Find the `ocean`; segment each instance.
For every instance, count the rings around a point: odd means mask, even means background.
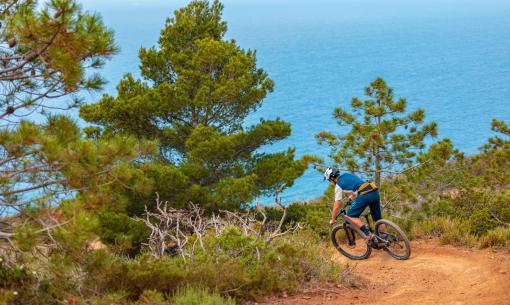
[[[255,124],[261,118],[280,118],[292,123],[292,136],[263,150],[268,151],[283,150],[290,146],[295,147],[297,155],[312,154],[326,158],[330,148],[317,145],[314,135],[320,131],[346,132],[331,119],[334,107],[348,107],[352,97],[363,97],[363,88],[378,76],[383,77],[394,90],[396,97],[406,97],[411,110],[419,107],[426,110],[426,121],[436,121],[439,125],[439,138],[449,137],[456,147],[469,154],[476,153],[492,134],[489,123],[494,118],[510,121],[510,1],[430,0],[225,0],[224,18],[228,23],[228,38],[234,38],[242,48],[257,50],[258,65],[266,70],[275,82],[275,91],[266,98],[262,107],[248,118],[246,125]],[[83,0],[83,8],[101,14],[106,25],[114,30],[121,52],[112,59],[101,72],[109,82],[105,89],[108,94],[116,94],[115,86],[125,73],[139,75],[137,54],[140,46],[149,47],[155,45],[165,21],[177,8],[185,6],[188,1],[135,0]],[[319,172],[311,169],[281,196],[285,201],[310,199],[321,195],[327,186]],[[94,102],[100,98],[100,94],[86,95],[86,101]]]

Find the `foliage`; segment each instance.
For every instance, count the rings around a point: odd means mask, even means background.
[[[318,199],[305,202],[294,202],[288,205],[288,214],[284,221],[283,226],[284,229],[298,223],[302,224],[306,228],[311,230],[321,238],[328,238],[330,233],[330,227],[326,220],[330,218],[331,214],[331,203],[328,199],[327,194],[323,197]],[[274,225],[282,218],[282,210],[274,206],[265,206],[264,210],[268,218],[268,225]]]
[[[508,209],[508,203],[510,195],[506,190],[509,177],[508,170],[510,161],[503,157],[508,153],[502,150],[486,152],[467,158],[451,149],[451,143],[442,141],[432,145],[428,152],[420,155],[420,159],[427,159],[431,161],[415,170],[393,180],[389,180],[384,189],[389,192],[398,192],[398,199],[394,200],[393,214],[416,221],[435,216],[441,216],[459,219],[467,224],[467,230],[476,236],[480,236],[499,225],[510,222],[510,213]],[[442,146],[446,154],[442,155],[434,150]],[[437,159],[433,156],[443,156]],[[410,205],[414,202],[414,206]]]
[[[489,138],[488,143],[481,148],[485,151],[489,151],[497,149],[510,149],[510,140],[498,136]],[[491,129],[496,132],[506,137],[510,137],[510,128],[508,124],[501,120],[493,119],[491,125]]]
[[[394,220],[414,238],[438,237],[441,242],[462,245],[487,247],[492,246],[503,247],[507,246],[507,229],[510,222],[510,194],[508,190],[510,183],[510,150],[503,139],[490,138],[487,145],[482,146],[480,153],[467,157],[452,146],[451,140],[445,139],[431,145],[428,150],[419,154],[417,158],[419,165],[395,177],[385,179],[383,188],[381,189],[382,199],[388,217]],[[493,120],[492,129],[504,135],[507,130],[504,122]]]
[[[143,256],[133,261],[124,262],[119,268],[111,273],[110,288],[121,289],[136,294],[148,289],[154,289],[164,292],[171,292],[190,284],[199,284],[214,290],[234,296],[243,298],[256,296],[278,291],[294,291],[310,281],[340,281],[339,272],[340,270],[329,261],[331,252],[327,251],[320,252],[322,248],[314,237],[304,233],[285,240],[277,240],[272,244],[267,245],[254,243],[253,237],[242,235],[236,228],[227,231],[217,238],[208,238],[205,242],[205,250],[199,250],[191,261],[182,260],[179,256],[156,259],[151,256]]]
[[[84,12],[75,0],[52,0],[40,5],[36,0],[1,0],[0,5],[2,28],[0,32],[1,52],[0,77],[3,85],[0,93],[3,97],[0,103],[0,120],[9,125],[37,110],[42,111],[55,108],[70,108],[81,102],[77,97],[71,104],[64,106],[57,102],[57,98],[83,90],[99,90],[105,82],[99,75],[90,72],[103,66],[104,62],[117,52],[113,39],[113,32],[106,29],[98,15]],[[47,102],[53,100],[52,104]]]
[[[413,238],[421,238],[429,236],[436,236],[444,243],[473,246],[478,245],[482,247],[493,246],[507,246],[506,234],[510,218],[510,212],[508,205],[510,194],[507,190],[510,175],[508,171],[510,167],[508,156],[509,152],[508,148],[501,146],[496,149],[485,149],[479,154],[468,157],[454,150],[449,141],[443,141],[431,146],[428,152],[419,156],[420,160],[431,160],[402,177],[389,181],[388,189],[404,187],[412,191],[413,196],[406,196],[405,192],[400,193],[401,203],[395,207],[393,215],[402,226],[410,231]],[[410,202],[415,202],[415,207],[410,207]]]
[[[510,227],[508,226],[504,227],[500,226],[493,229],[489,231],[481,238],[480,245],[482,248],[489,247],[503,247],[510,248]]]
[[[11,243],[4,247],[14,256],[20,251],[30,252],[42,247],[47,251],[65,250],[69,257],[79,257],[85,244],[100,232],[104,233],[106,238],[107,225],[100,229],[105,222],[99,223],[96,212],[107,210],[111,212],[124,209],[126,189],[142,191],[146,189],[146,180],[134,163],[141,159],[151,155],[154,145],[149,142],[140,142],[132,138],[121,136],[97,140],[83,139],[76,123],[64,116],[50,116],[46,124],[38,124],[22,121],[17,129],[0,131],[0,145],[4,150],[7,162],[3,163],[0,173],[0,217],[7,220],[0,233],[0,237],[10,239]],[[136,244],[130,254],[138,251],[140,247],[140,230],[136,231],[136,227],[132,227],[131,236],[126,237]],[[126,227],[118,223],[116,228],[125,231]]]
[[[476,237],[470,234],[468,230],[468,226],[460,220],[443,217],[433,217],[413,224],[410,236],[412,238],[427,238],[438,237],[441,243],[466,246],[474,246],[476,242]]]
[[[140,252],[142,245],[148,238],[149,232],[146,226],[139,222],[134,220],[123,213],[116,213],[105,211],[98,214],[100,223],[100,227],[98,235],[101,239],[101,241],[110,246],[116,253],[127,254],[133,256]]]
[[[235,209],[247,204],[260,194],[272,194],[276,191],[292,185],[294,180],[300,176],[314,158],[306,157],[300,160],[294,160],[294,149],[272,153],[264,153],[260,148],[288,137],[291,131],[290,124],[281,120],[261,120],[259,124],[249,127],[243,125],[246,116],[258,108],[267,94],[273,90],[273,83],[265,71],[257,67],[255,51],[241,49],[235,42],[224,38],[227,28],[221,17],[223,6],[218,2],[192,1],[189,5],[175,12],[174,17],[168,19],[159,39],[158,47],[140,49],[141,72],[145,81],[136,79],[129,74],[118,84],[116,97],[104,95],[99,102],[81,107],[80,117],[99,126],[87,129],[95,136],[110,137],[114,134],[122,133],[141,138],[157,139],[159,143],[159,159],[141,166],[148,176],[155,179],[154,190],[177,207],[185,207],[190,201],[212,210],[225,209]],[[133,205],[129,211],[134,214],[142,212],[139,205],[140,198],[150,199],[134,193]]]
[[[223,296],[230,296],[239,299],[252,298],[280,291],[292,292],[306,286],[328,283],[338,283],[342,280],[340,266],[330,260],[333,250],[318,239],[312,232],[304,231],[295,234],[286,239],[277,239],[269,244],[254,241],[256,237],[242,234],[237,228],[232,228],[217,237],[210,233],[204,237],[204,249],[199,248],[192,260],[184,259],[180,256],[164,256],[159,258],[146,254],[131,258],[120,256],[104,250],[91,250],[83,247],[81,252],[69,252],[70,246],[64,246],[62,251],[52,251],[44,261],[27,261],[26,274],[29,280],[15,281],[13,276],[9,279],[15,283],[7,287],[19,293],[12,304],[57,304],[73,299],[77,302],[97,304],[124,303],[128,304],[128,300],[137,304],[163,304],[179,302],[213,302],[225,302],[230,305],[233,301],[228,299],[223,300],[215,293],[209,295],[204,291],[217,291]],[[79,232],[67,235],[69,243],[74,244],[72,240]],[[34,270],[38,276],[32,277]]]
[[[219,2],[195,1],[176,12],[161,32],[158,47],[140,50],[141,80],[128,75],[120,82],[116,98],[105,94],[99,102],[81,107],[80,115],[94,125],[86,129],[88,139],[69,117],[49,115],[43,124],[21,121],[0,130],[0,304],[135,304],[139,305],[194,304],[222,305],[283,291],[292,292],[306,287],[343,281],[341,266],[331,261],[333,248],[324,240],[329,234],[331,186],[322,199],[293,203],[283,210],[271,206],[244,211],[254,219],[245,220],[229,210],[246,208],[255,196],[274,193],[292,185],[315,158],[307,156],[295,161],[293,148],[283,152],[265,153],[263,148],[290,135],[290,124],[280,120],[262,120],[251,128],[244,125],[246,117],[258,108],[275,85],[256,63],[255,51],[241,49],[233,40],[224,39],[227,27],[221,16],[223,7]],[[433,144],[425,151],[425,138],[436,135],[436,123],[425,125],[423,109],[407,113],[405,99],[394,100],[393,92],[380,77],[365,89],[368,100],[352,99],[353,114],[338,108],[334,114],[339,124],[352,127],[346,135],[318,134],[318,140],[333,146],[332,158],[352,170],[369,171],[379,184],[380,175],[411,164],[411,168],[394,177],[386,177],[381,191],[386,216],[400,223],[412,238],[438,237],[442,243],[486,247],[510,247],[510,191],[510,167],[509,126],[495,119],[491,128],[500,134],[483,147],[481,153],[467,158],[446,139]],[[86,13],[72,0],[53,0],[42,6],[31,0],[0,1],[2,53],[1,75],[5,83],[0,110],[0,119],[5,120],[37,110],[49,109],[47,100],[86,89],[99,89],[104,82],[90,72],[116,51],[112,36],[96,15]],[[157,256],[148,246],[156,231],[144,225],[157,224],[156,210],[180,215],[167,225],[165,233],[176,234],[182,239],[160,238],[164,246]],[[156,190],[169,202],[169,208],[148,204]],[[208,213],[179,209],[192,201],[207,209]],[[285,238],[266,238],[284,232]],[[294,231],[298,222],[304,229]]]
[[[180,305],[235,305],[235,302],[231,299],[225,299],[218,294],[217,293],[211,294],[205,289],[187,288],[174,295],[171,301],[171,304]]]
[[[134,165],[139,160],[153,153],[153,143],[143,142],[124,136],[118,136],[107,139],[95,140],[83,139],[75,122],[64,116],[50,116],[46,124],[38,124],[22,121],[18,127],[12,130],[0,130],[0,147],[3,151],[5,160],[0,171],[0,216],[10,215],[15,212],[30,215],[35,219],[45,217],[44,213],[52,209],[65,199],[74,198],[81,202],[86,209],[95,209],[106,206],[113,211],[123,209],[122,205],[126,199],[119,190],[126,188],[142,191],[146,190],[146,179]],[[49,227],[58,221],[60,211],[48,212]]]
[[[437,133],[437,124],[433,123],[422,126],[425,116],[424,109],[418,109],[406,115],[407,102],[404,98],[394,99],[393,91],[382,78],[377,78],[365,90],[365,94],[369,99],[363,100],[354,97],[351,102],[352,112],[339,108],[334,109],[333,117],[340,126],[350,126],[350,131],[346,134],[336,135],[330,132],[323,131],[316,135],[320,144],[326,144],[332,147],[331,157],[339,166],[346,167],[348,171],[367,173],[371,174],[376,184],[380,185],[382,174],[399,167],[411,165],[415,159],[417,152],[425,147],[424,139],[429,136],[435,137]]]
[[[8,262],[2,257],[0,257],[0,289],[14,288],[20,285],[24,285],[33,282],[33,277],[31,273],[29,273],[27,269],[21,266],[12,265]]]

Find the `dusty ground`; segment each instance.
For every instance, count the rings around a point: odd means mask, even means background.
[[[382,251],[374,251],[368,260],[353,262],[356,266],[354,272],[362,284],[362,288],[349,288],[345,287],[325,289],[318,293],[300,294],[283,298],[275,298],[259,305],[291,305],[376,304],[401,305],[406,304],[427,304],[442,305],[459,304],[510,305],[510,255],[509,251],[477,250],[448,246],[440,246],[436,241],[412,242],[412,257],[406,261],[397,261]],[[348,261],[339,254],[335,259],[342,263]]]

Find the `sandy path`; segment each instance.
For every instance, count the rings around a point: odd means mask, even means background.
[[[355,273],[364,284],[362,288],[337,288],[320,293],[296,295],[286,298],[274,299],[262,304],[281,305],[291,305],[376,304],[387,304],[391,305],[410,304],[458,305],[470,304],[510,305],[510,253],[506,251],[478,250],[468,249],[450,246],[439,246],[436,241],[412,242],[412,257],[406,261],[397,261],[382,251],[374,251],[368,260],[353,262],[356,266]],[[339,255],[334,258],[344,263],[348,260]]]

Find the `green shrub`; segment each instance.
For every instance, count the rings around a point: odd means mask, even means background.
[[[15,266],[17,265],[8,264],[0,255],[0,288],[15,288],[22,285],[33,282],[33,277],[31,273],[25,268],[21,266]]]
[[[454,204],[450,198],[446,198],[441,200],[431,206],[427,209],[426,210],[427,205],[426,205],[422,208],[427,211],[426,215],[430,216],[447,217],[451,217],[456,215],[456,210],[454,206]]]
[[[162,293],[154,290],[147,290],[143,292],[138,301],[136,304],[139,305],[169,305],[164,296]]]
[[[340,266],[332,262],[333,249],[326,244],[311,230],[290,234],[274,240],[269,244],[252,236],[245,236],[237,228],[230,228],[217,237],[212,232],[203,237],[204,249],[196,243],[193,257],[167,256],[156,258],[146,253],[135,258],[121,257],[105,251],[97,251],[90,254],[87,259],[85,269],[87,276],[84,284],[91,290],[105,294],[111,294],[120,291],[128,292],[127,298],[137,300],[147,291],[155,291],[167,294],[172,294],[190,285],[203,287],[209,290],[241,299],[251,298],[282,291],[295,291],[306,285],[320,283],[338,283],[342,280]],[[191,254],[192,241],[186,251]]]
[[[328,252],[323,244],[312,232],[304,231],[275,240],[268,245],[249,236],[244,236],[235,228],[227,231],[218,238],[206,239],[206,251],[196,254],[194,260],[187,264],[187,283],[199,283],[209,288],[241,298],[252,297],[280,291],[294,291],[311,281],[340,281],[340,268],[330,261],[332,253],[330,248]]]
[[[330,229],[329,221],[331,214],[332,202],[323,198],[307,202],[295,202],[289,205],[287,216],[284,222],[284,229],[293,224],[299,223],[312,230],[321,237],[325,238],[329,237]],[[268,219],[268,222],[274,226],[279,222],[283,214],[282,208],[271,206],[266,206],[264,210]],[[257,218],[261,219],[260,214]]]
[[[159,259],[147,254],[133,259],[114,260],[114,264],[110,265],[111,270],[102,270],[110,273],[106,275],[105,288],[110,291],[121,290],[129,292],[132,297],[138,297],[144,290],[156,290],[165,293],[174,291],[185,284],[186,272],[181,263],[180,258],[172,257],[164,257]]]
[[[485,235],[481,237],[480,242],[480,247],[484,248],[489,247],[505,247],[510,248],[510,227],[498,227],[489,231]]]
[[[476,237],[469,233],[469,225],[465,222],[459,221],[461,220],[442,217],[436,217],[428,219],[415,223],[412,227],[410,233],[411,238],[427,238],[438,237],[440,242],[443,244],[450,244],[457,245],[474,246],[476,243]]]
[[[235,301],[230,298],[224,298],[217,293],[209,293],[206,289],[200,288],[194,288],[188,287],[179,291],[170,299],[170,304],[175,305],[235,305]],[[158,303],[146,303],[149,304],[159,305]]]
[[[329,224],[329,220],[331,217],[331,208],[332,210],[331,202],[321,201],[311,203],[307,206],[309,207],[307,212],[305,221],[304,223],[306,227],[310,229],[323,239],[329,238],[331,227]]]
[[[109,212],[103,212],[98,215],[100,224],[99,233],[100,239],[106,244],[112,246],[115,251],[122,254],[127,254],[131,256],[134,256],[140,253],[142,243],[147,240],[150,232],[146,226],[142,223],[134,220],[125,214]]]
[[[476,237],[472,235],[468,232],[457,227],[450,227],[438,238],[442,244],[449,244],[457,246],[465,246],[472,247],[476,245],[477,241]]]
[[[497,223],[492,217],[488,208],[478,208],[471,213],[471,215],[467,218],[467,222],[469,227],[469,232],[474,235],[479,236],[484,234],[493,228],[497,227]]]
[[[449,221],[447,218],[431,218],[416,222],[411,224],[409,237],[413,239],[429,238],[438,237],[444,232],[444,222]]]
[[[127,293],[123,291],[115,291],[117,292],[109,293],[108,294],[95,298],[93,298],[90,303],[93,305],[126,305],[131,303],[129,301],[128,303]]]

